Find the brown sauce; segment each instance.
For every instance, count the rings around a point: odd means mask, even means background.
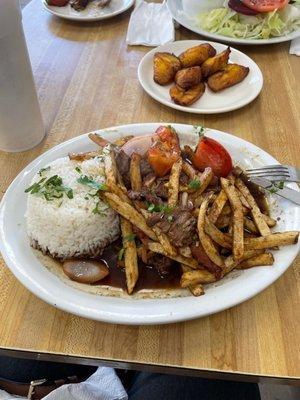
[[[135,288],[135,292],[145,289],[175,289],[180,288],[181,269],[178,263],[174,263],[170,274],[164,277],[160,276],[155,267],[145,265],[140,259],[139,261],[139,277]],[[121,249],[121,241],[119,239],[105,248],[100,260],[106,264],[109,270],[109,274],[102,280],[93,284],[94,285],[103,285],[117,288],[121,288],[126,292],[126,278],[124,269],[120,268],[117,263],[119,250]]]
[[[269,215],[269,206],[268,201],[264,192],[259,186],[252,182],[248,180],[247,176],[246,175],[242,173],[240,177],[248,188],[255,200],[262,213]]]

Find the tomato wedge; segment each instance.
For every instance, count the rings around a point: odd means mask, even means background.
[[[285,7],[289,2],[289,0],[241,0],[241,2],[249,8],[253,10],[261,13],[274,11],[276,9],[281,9]]]
[[[243,4],[241,0],[229,0],[228,5],[228,7],[237,12],[244,15],[257,15],[258,13],[259,12],[255,11]]]
[[[66,5],[69,1],[70,0],[46,0],[46,1],[49,6],[53,6],[62,7]]]
[[[202,171],[207,167],[211,167],[214,174],[219,177],[225,177],[229,174],[232,169],[232,160],[230,155],[224,147],[220,143],[213,139],[204,136],[200,138],[200,139],[196,149],[192,160],[191,160],[195,168]]]
[[[180,156],[181,152],[178,137],[176,131],[170,126],[160,126],[156,131],[152,139],[152,144],[148,151],[148,161],[156,174],[160,177],[162,177],[170,172],[173,164],[177,161]]]

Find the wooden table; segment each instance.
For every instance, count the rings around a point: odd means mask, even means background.
[[[264,88],[259,98],[249,105],[235,112],[210,116],[195,115],[176,111],[159,104],[148,96],[138,83],[137,68],[139,61],[149,49],[145,47],[126,47],[125,40],[130,11],[118,17],[99,23],[78,24],[53,17],[43,10],[40,0],[33,0],[24,11],[24,25],[39,96],[48,133],[44,142],[31,151],[15,154],[1,153],[0,163],[2,195],[16,175],[31,161],[46,150],[67,139],[98,128],[137,122],[173,122],[202,125],[230,132],[256,144],[284,163],[297,164],[299,160],[300,136],[299,106],[300,102],[300,75],[299,58],[288,54],[288,44],[243,47],[242,49],[258,63],[264,75]],[[257,381],[273,377],[289,383],[300,383],[300,301],[299,290],[300,284],[299,263],[295,262],[278,281],[253,299],[231,309],[202,319],[164,326],[122,326],[99,323],[65,313],[48,305],[27,291],[14,277],[2,262],[0,268],[0,341],[1,353],[29,357],[95,364],[106,364],[120,367],[161,371]],[[198,39],[195,34],[181,28],[177,32],[177,39]]]

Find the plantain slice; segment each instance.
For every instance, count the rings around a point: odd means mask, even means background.
[[[205,84],[202,82],[186,90],[177,85],[171,87],[170,92],[169,92],[172,99],[175,103],[184,106],[188,106],[192,104],[196,101],[202,96],[205,91]]]
[[[201,67],[203,78],[205,78],[219,71],[224,69],[228,63],[229,56],[231,51],[229,47],[226,50],[219,54],[213,57],[208,58],[201,66]]]
[[[216,55],[216,51],[210,44],[206,43],[199,45],[190,48],[185,51],[178,56],[182,66],[182,68],[186,68],[195,66],[199,66],[205,61],[209,58],[214,56]]]
[[[165,52],[156,52],[154,55],[154,78],[153,78],[155,82],[161,85],[166,85],[172,82],[174,79],[176,72],[181,69],[181,64],[178,58],[173,54]]]
[[[194,66],[196,67],[191,67],[183,69],[177,72],[175,76],[175,83],[179,86],[184,89],[188,89],[200,83],[202,78],[201,70],[201,66]]]
[[[228,64],[223,71],[218,72],[209,77],[207,82],[209,87],[212,91],[217,92],[223,90],[243,81],[249,72],[249,68],[236,64]]]

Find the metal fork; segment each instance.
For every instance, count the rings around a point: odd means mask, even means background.
[[[246,169],[246,174],[250,177],[265,177],[273,181],[281,181],[300,182],[300,169],[292,166],[286,165],[271,165],[269,166],[251,169]]]

